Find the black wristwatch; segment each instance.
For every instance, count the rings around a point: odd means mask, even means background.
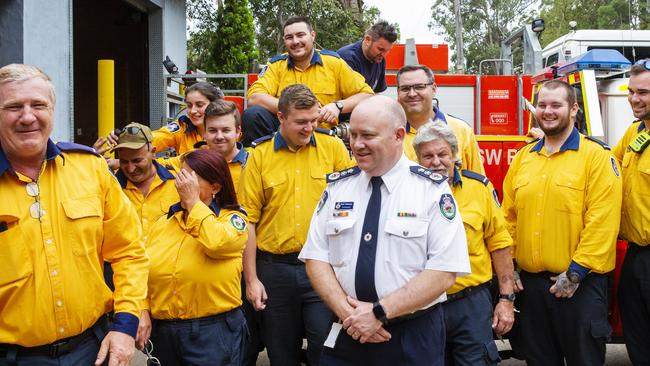
[[[516,296],[514,293],[510,293],[508,294],[499,294],[499,299],[504,299],[508,301],[514,302],[516,298]]]
[[[385,311],[383,307],[380,303],[381,302],[377,301],[373,303],[373,313],[377,320],[378,320],[384,325],[386,325],[388,321]]]
[[[342,101],[335,101],[334,103],[337,108],[338,108],[340,114],[341,113],[342,113],[344,106]]]

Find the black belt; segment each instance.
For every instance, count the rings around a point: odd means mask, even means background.
[[[288,264],[297,265],[303,265],[304,263],[298,259],[299,252],[284,254],[276,254],[268,252],[262,251],[258,249],[257,252],[257,259],[271,262]]]
[[[438,308],[440,305],[440,303],[437,303],[425,309],[419,310],[413,313],[391,319],[388,319],[387,324],[388,326],[392,326],[398,324],[403,323],[407,321],[415,319],[431,312]]]
[[[17,357],[24,356],[31,356],[57,358],[71,352],[82,343],[90,337],[95,337],[95,329],[100,328],[103,332],[107,331],[109,326],[107,316],[104,315],[92,326],[78,335],[56,341],[50,344],[32,347],[24,347],[19,345],[7,344],[0,344],[0,357],[6,357],[9,352],[14,351]]]
[[[476,293],[480,290],[485,288],[489,288],[492,284],[490,280],[486,282],[475,286],[465,288],[462,290],[453,294],[448,294],[445,303],[448,303],[462,299]]]
[[[238,311],[240,311],[241,307],[237,307],[223,313],[218,314],[204,317],[188,319],[153,319],[154,323],[165,324],[190,324],[197,321],[202,324],[212,324],[224,320],[228,314]]]
[[[650,249],[650,245],[642,245],[632,242],[628,242],[629,246],[627,247],[633,246],[631,247],[636,247],[636,249],[641,250],[646,250]]]

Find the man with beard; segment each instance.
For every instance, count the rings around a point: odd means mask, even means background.
[[[635,63],[630,72],[628,100],[637,119],[628,129],[618,144],[614,147],[613,152],[622,166],[623,187],[625,199],[622,206],[620,238],[628,240],[628,250],[622,267],[618,295],[625,341],[629,356],[634,365],[646,364],[650,358],[650,227],[648,223],[648,214],[650,210],[650,204],[647,199],[650,194],[650,152],[645,150],[650,140],[648,135],[650,119],[650,59],[645,59]]]
[[[292,84],[305,84],[313,91],[322,107],[319,113],[319,127],[330,128],[338,123],[339,114],[351,112],[360,101],[373,94],[372,90],[365,82],[362,76],[353,70],[333,51],[314,49],[316,35],[308,19],[304,17],[290,17],[283,26],[283,40],[288,53],[271,58],[266,69],[248,91],[248,107],[243,115],[243,145],[248,148],[255,139],[275,132],[280,124],[276,116],[278,109],[278,98],[283,89]]]
[[[405,112],[407,117],[406,134],[404,141],[404,151],[407,157],[413,161],[418,161],[412,144],[418,128],[427,122],[438,120],[448,125],[453,131],[458,141],[459,157],[465,169],[484,174],[484,169],[479,154],[478,145],[475,135],[468,124],[459,119],[442,112],[437,106],[433,107],[433,99],[436,94],[437,88],[432,70],[424,65],[408,65],[403,67],[398,71],[397,76],[398,100]]]
[[[607,317],[608,273],[615,268],[615,244],[619,226],[621,199],[621,182],[617,163],[605,144],[593,138],[582,136],[573,125],[578,108],[574,89],[566,82],[554,80],[543,84],[539,92],[535,116],[546,137],[524,146],[515,156],[504,181],[504,197],[503,208],[509,230],[514,241],[514,256],[521,273],[522,290],[517,296],[517,305],[520,310],[520,328],[523,335],[523,353],[528,365],[584,365],[603,365],[605,358],[605,341],[611,332]]]
[[[359,41],[340,48],[337,52],[347,63],[352,69],[363,75],[367,84],[372,88],[375,93],[384,92],[387,88],[385,77],[386,61],[385,56],[392,48],[394,43],[397,39],[397,33],[394,26],[384,20],[380,20],[369,28],[366,32],[363,39]]]

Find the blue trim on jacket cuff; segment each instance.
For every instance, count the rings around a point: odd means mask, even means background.
[[[121,312],[115,314],[113,323],[110,329],[112,331],[116,331],[124,333],[136,338],[139,322],[139,318],[134,315],[129,313]]]
[[[572,261],[569,266],[568,271],[572,271],[578,273],[580,280],[583,280],[587,275],[590,271],[590,269],[586,267],[584,267],[573,261]]]

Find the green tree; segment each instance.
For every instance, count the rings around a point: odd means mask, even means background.
[[[546,24],[546,30],[542,33],[541,43],[543,47],[552,41],[570,31],[569,21],[577,21],[577,29],[650,29],[649,23],[650,1],[644,0],[543,0],[541,8],[540,17],[544,19]]]
[[[284,52],[284,45],[282,39],[282,25],[291,16],[305,16],[309,18],[316,32],[317,47],[326,49],[335,50],[344,45],[355,41],[361,38],[366,28],[378,19],[379,12],[377,8],[373,7],[361,9],[361,13],[357,13],[348,8],[339,0],[312,0],[307,2],[296,0],[250,0],[250,5],[254,15],[257,28],[257,43],[259,50],[261,63],[274,55]]]
[[[506,38],[511,31],[528,21],[534,13],[528,9],[534,0],[462,0],[460,6],[463,29],[463,37],[465,64],[466,73],[478,73],[480,61],[492,58],[499,58],[501,41]],[[430,28],[442,28],[446,34],[445,38],[453,50],[456,50],[454,0],[435,0],[432,9],[432,21],[428,24]],[[495,73],[494,65],[488,65],[482,69],[483,73]],[[452,55],[452,62],[457,62],[455,51]]]
[[[189,36],[187,43],[187,53],[188,69],[195,70],[199,69],[206,72],[214,72],[216,69],[216,63],[213,57],[213,50],[214,46],[217,41],[216,33],[218,21],[216,7],[213,0],[187,0],[186,16],[190,27]]]

